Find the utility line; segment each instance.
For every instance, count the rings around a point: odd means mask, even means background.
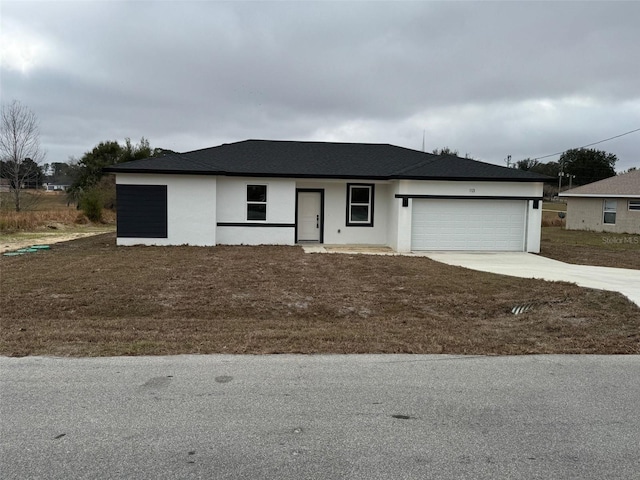
[[[633,133],[640,131],[640,128],[626,132],[609,138],[592,143],[576,148],[580,149],[595,145],[614,139]],[[547,158],[565,153],[567,150],[559,152],[539,157],[534,158],[533,160],[538,160]]]

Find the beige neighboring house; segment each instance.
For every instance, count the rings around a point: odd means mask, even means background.
[[[605,179],[560,193],[559,197],[565,197],[567,201],[566,229],[571,230],[585,230],[601,232],[640,234],[640,170],[635,170],[630,172]]]
[[[8,179],[0,178],[0,192],[5,192],[5,193],[10,191],[10,182]]]

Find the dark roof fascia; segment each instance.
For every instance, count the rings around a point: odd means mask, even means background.
[[[414,176],[393,175],[385,176],[359,175],[335,175],[287,174],[242,172],[207,171],[195,170],[182,170],[178,171],[170,170],[126,169],[120,169],[116,167],[106,167],[102,170],[107,173],[163,174],[184,175],[199,175],[218,176],[241,177],[266,178],[293,178],[316,179],[343,179],[366,180],[374,180],[387,181],[392,180],[445,181],[471,181],[494,182],[516,182],[527,183],[544,182],[545,178],[503,178],[481,177],[452,177],[430,176],[426,177]]]
[[[444,199],[477,200],[537,200],[539,201],[545,198],[542,196],[503,196],[499,195],[493,196],[481,196],[459,195],[437,195],[415,194],[395,194],[394,198],[403,199]]]
[[[275,178],[291,178],[344,179],[356,179],[389,180],[389,177],[385,176],[357,175],[333,175],[325,174],[321,175],[301,174],[256,173],[248,172],[203,171],[199,170],[164,170],[160,169],[156,170],[140,169],[119,169],[116,167],[106,167],[102,169],[106,173],[115,173],[158,174],[189,175],[227,176],[232,177]]]
[[[388,178],[391,180],[428,180],[451,181],[472,181],[495,182],[520,182],[541,183],[547,181],[543,178],[524,178],[502,177],[456,177],[434,176],[392,176]]]
[[[116,167],[105,167],[102,172],[109,173],[120,173],[125,174],[129,173],[144,174],[162,174],[185,175],[209,175],[213,176],[218,175],[225,175],[225,172],[217,172],[197,170],[182,170],[178,171],[174,170],[159,169],[155,170],[143,169],[135,169],[131,168],[123,169]]]

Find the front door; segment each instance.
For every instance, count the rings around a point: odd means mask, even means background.
[[[299,190],[297,196],[297,241],[302,242],[322,242],[322,191],[305,191]]]

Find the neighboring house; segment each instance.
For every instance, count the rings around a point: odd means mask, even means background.
[[[11,186],[10,180],[2,178],[0,178],[0,192],[4,192],[5,193],[10,191],[10,184]]]
[[[44,183],[43,186],[44,187],[46,191],[65,191],[71,186],[67,184],[48,183]]]
[[[567,204],[566,229],[571,230],[587,230],[601,232],[608,232],[640,234],[640,170],[635,170],[630,172],[601,180],[560,193],[560,197],[566,197]]]
[[[306,242],[389,246],[396,251],[439,250],[540,251],[542,183],[550,178],[534,173],[452,156],[440,156],[386,144],[373,144],[248,140],[205,149],[118,164],[105,168],[105,172],[116,173],[117,193],[117,245],[173,245],[260,244],[290,245]]]

